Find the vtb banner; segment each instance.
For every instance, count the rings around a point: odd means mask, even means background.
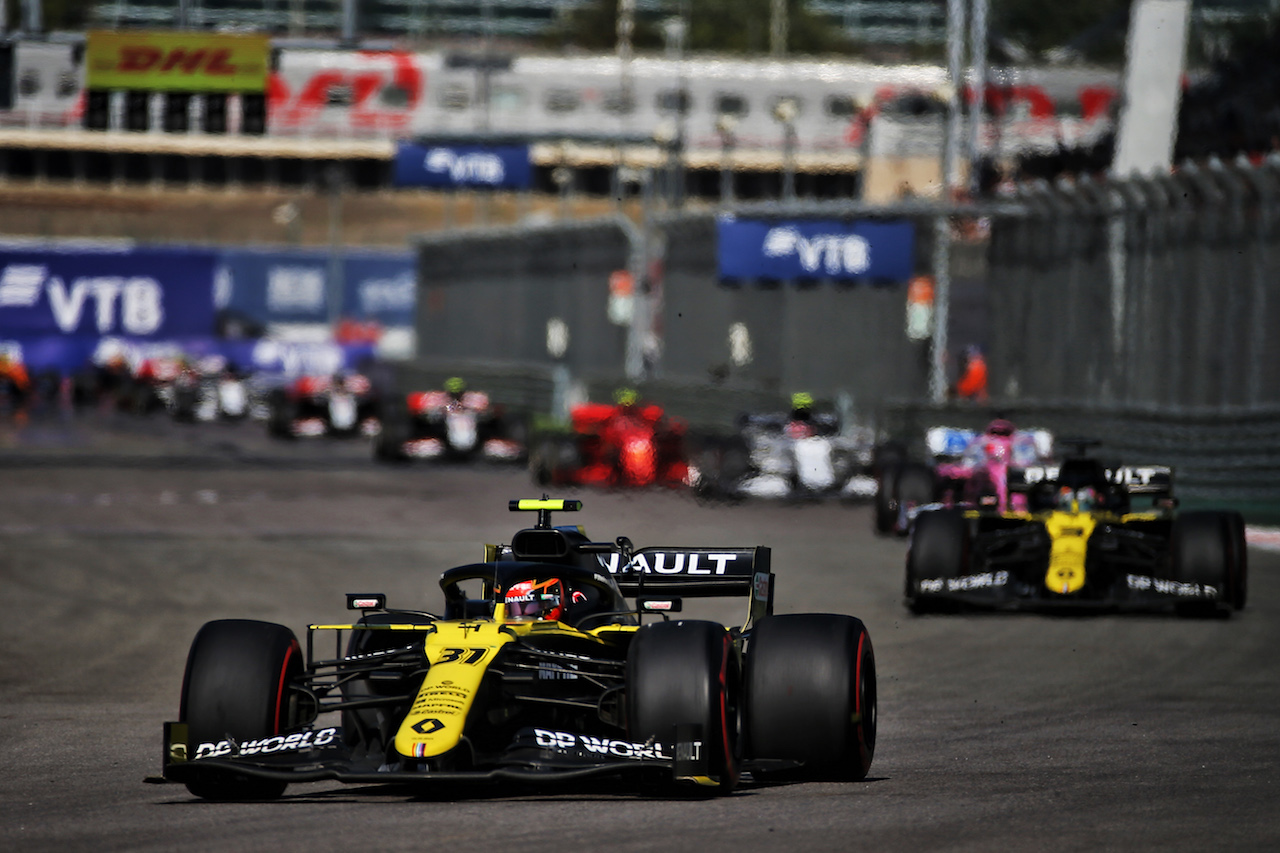
[[[395,186],[458,187],[502,189],[529,189],[532,185],[533,172],[527,145],[505,145],[489,146],[467,145],[454,146],[430,145],[402,142],[397,147],[394,169],[394,182]]]
[[[0,249],[0,334],[15,336],[89,336],[119,335],[145,339],[208,335],[214,330],[214,278],[217,255],[213,251],[148,249],[68,251]]]
[[[826,279],[842,281],[904,282],[914,274],[914,226],[911,222],[859,220],[854,222],[819,220],[767,221],[722,217],[718,223],[718,266],[720,278],[728,280],[803,280]]]
[[[177,32],[92,31],[86,36],[86,88],[98,90],[140,90],[208,93],[215,92],[261,93],[265,91],[270,66],[270,40],[266,34],[212,34]]]
[[[216,278],[215,302],[219,309],[230,309],[265,325],[275,323],[299,323],[322,324],[330,322],[331,274],[332,266],[328,252],[301,250],[263,250],[234,248],[225,250],[220,254],[220,268]],[[414,257],[410,252],[365,252],[351,251],[341,257],[342,295],[339,313],[344,317],[359,320],[374,320],[385,326],[412,326],[416,300]]]

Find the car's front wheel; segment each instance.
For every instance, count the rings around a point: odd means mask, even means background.
[[[283,733],[291,727],[289,684],[301,673],[303,666],[301,649],[293,632],[283,625],[251,620],[220,620],[207,623],[198,631],[189,652],[181,695],[180,719],[187,724],[189,744],[256,740]],[[249,777],[231,772],[206,773],[185,783],[193,795],[210,800],[249,800],[278,798],[284,791],[287,783]]]
[[[913,612],[921,613],[944,604],[944,600],[930,596],[936,586],[963,574],[969,563],[970,538],[968,525],[962,510],[949,508],[923,512],[917,517],[911,534],[906,561],[905,594],[908,606]]]
[[[1232,558],[1234,553],[1230,514],[1214,511],[1199,511],[1182,514],[1174,521],[1172,551],[1174,578],[1182,583],[1198,585],[1203,588],[1211,588],[1216,594],[1212,597],[1204,597],[1179,602],[1176,608],[1178,614],[1192,616],[1219,615],[1222,605],[1233,606]]]
[[[719,794],[733,790],[737,781],[737,672],[730,636],[721,624],[707,621],[685,620],[648,624],[635,633],[626,662],[628,734],[636,743],[651,739],[670,744],[676,740],[677,727],[697,726],[705,778]]]

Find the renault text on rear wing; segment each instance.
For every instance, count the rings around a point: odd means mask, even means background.
[[[651,547],[636,550],[625,563],[620,553],[602,554],[598,556],[602,566],[612,575],[624,595],[641,599],[653,597],[707,597],[749,595],[748,625],[773,611],[774,576],[771,572],[771,550],[764,546],[720,548],[707,547],[693,548]]]
[[[1163,496],[1171,494],[1173,483],[1173,469],[1167,466],[1149,465],[1127,465],[1103,469],[1107,482],[1124,487],[1129,494]],[[1010,488],[1027,488],[1043,482],[1055,483],[1059,475],[1059,465],[1029,466],[1022,470],[1010,469]]]
[[[636,550],[626,564],[619,553],[600,555],[601,564],[615,579],[624,595],[634,596],[643,590],[696,597],[743,594],[752,590],[756,573],[770,573],[770,549],[764,546],[719,548],[709,547],[686,548],[652,547]]]

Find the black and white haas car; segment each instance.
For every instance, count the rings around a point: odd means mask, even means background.
[[[200,357],[174,380],[172,410],[175,420],[190,422],[208,422],[220,420],[242,420],[250,415],[250,397],[245,376],[222,355]]]
[[[372,437],[377,435],[381,427],[378,396],[369,377],[357,372],[340,372],[331,376],[306,375],[289,380],[282,386],[274,388],[267,395],[267,428],[270,435],[280,438],[327,436],[345,437],[356,436]]]
[[[448,379],[443,390],[411,392],[386,404],[382,420],[382,429],[374,444],[374,458],[385,461],[399,461],[417,459],[464,461],[479,459],[492,462],[523,463],[527,457],[527,438],[524,422],[493,402],[486,392],[468,389],[463,379],[455,377]]]
[[[509,544],[485,546],[485,561],[449,569],[441,575],[444,614],[388,607],[382,594],[348,594],[347,607],[358,615],[346,623],[308,625],[304,649],[288,626],[251,620],[219,620],[200,628],[189,652],[177,721],[165,724],[164,777],[209,800],[278,798],[291,783],[333,780],[353,783],[429,785],[452,791],[467,783],[515,782],[541,784],[601,778],[669,791],[731,792],[740,782],[764,779],[862,780],[871,766],[877,729],[875,660],[867,628],[852,615],[773,613],[774,581],[768,547],[634,548],[628,538],[591,542],[579,526],[552,526],[551,512],[579,510],[580,501],[543,499],[511,501],[511,510],[536,512],[536,526],[517,531]],[[742,595],[748,602],[745,624],[730,628],[713,621],[674,618],[687,597]]]

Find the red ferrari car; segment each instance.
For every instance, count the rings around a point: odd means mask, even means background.
[[[638,487],[656,485],[684,487],[690,484],[690,468],[686,452],[686,426],[681,420],[667,416],[659,405],[638,402],[635,392],[625,391],[617,395],[615,404],[587,403],[573,407],[571,414],[572,435],[545,437],[529,458],[534,481],[541,485],[594,485],[610,487]]]

